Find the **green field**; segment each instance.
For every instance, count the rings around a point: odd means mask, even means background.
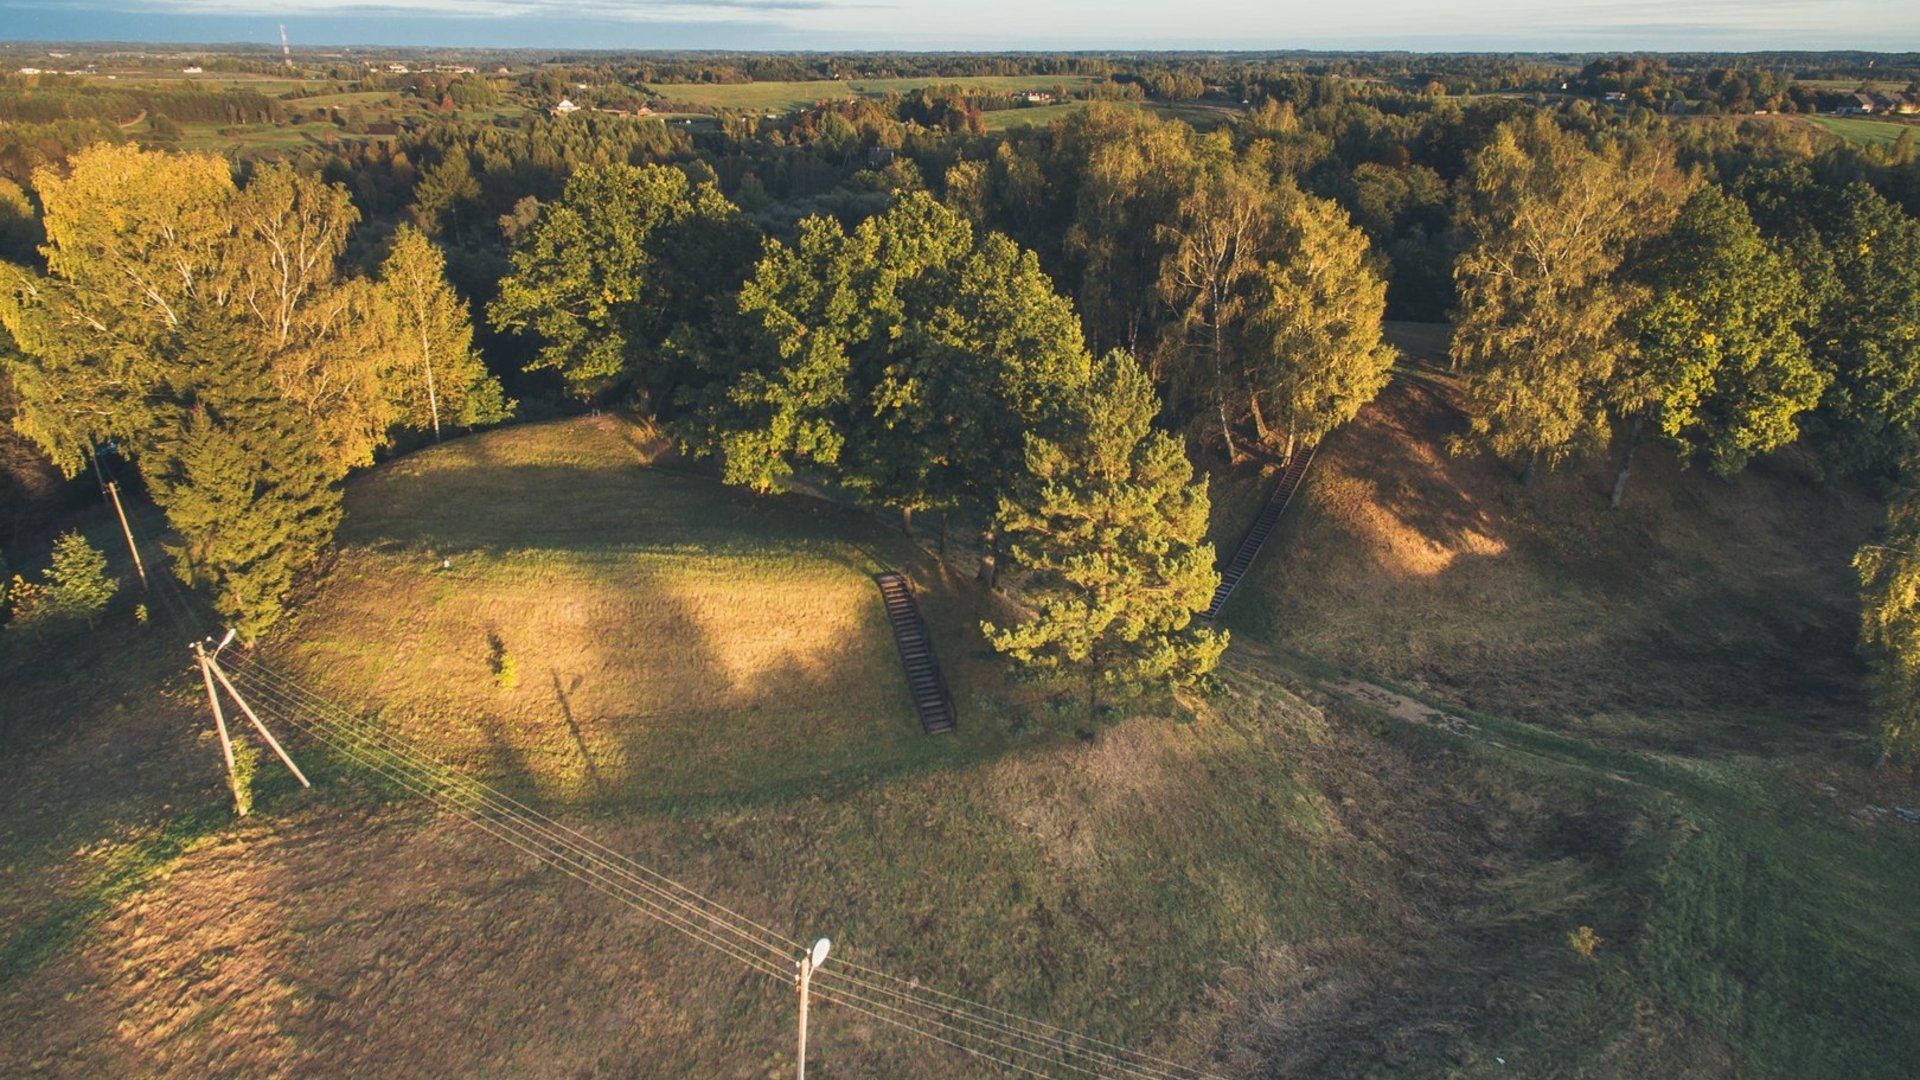
[[[998,750],[1005,732],[972,724],[957,739],[929,740],[921,733],[902,683],[873,572],[902,568],[929,582],[928,615],[953,643],[945,662],[958,694],[985,694],[976,707],[999,707],[975,624],[992,610],[985,597],[962,585],[945,586],[920,551],[863,514],[804,499],[757,499],[673,469],[644,468],[636,430],[610,419],[516,428],[417,454],[368,476],[353,492],[333,582],[307,607],[298,636],[284,645],[289,662],[332,696],[391,709],[399,730],[474,772],[533,784],[552,801],[652,802],[769,793],[782,787],[828,784],[843,776],[939,765]],[[503,687],[490,669],[504,653],[516,662],[518,686]]]
[[[1864,145],[1891,146],[1905,133],[1920,128],[1920,122],[1819,115],[1809,118],[1825,130],[1850,142]]]
[[[1055,121],[1089,107],[1087,102],[1068,102],[1060,104],[983,112],[983,123],[988,131],[1002,131],[1021,126],[1045,127]],[[1182,120],[1200,130],[1210,130],[1238,115],[1238,110],[1224,107],[1189,104],[1169,104],[1157,102],[1121,102],[1122,106],[1147,110],[1160,118]]]
[[[1061,84],[1069,89],[1089,84],[1093,79],[1083,76],[992,76],[850,80],[775,81],[734,84],[650,84],[645,88],[668,101],[715,108],[769,112],[788,112],[821,101],[883,96],[890,93],[906,93],[924,87],[954,85],[977,91],[1008,91],[1045,90]]]

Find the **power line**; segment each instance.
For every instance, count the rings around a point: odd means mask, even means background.
[[[247,688],[260,711],[294,727],[347,760],[411,793],[455,812],[466,822],[526,855],[612,897],[755,972],[784,982],[794,977],[787,969],[798,943],[495,788],[422,755],[396,733],[320,695],[253,655],[231,670],[232,681]],[[819,999],[1026,1075],[1050,1075],[1061,1068],[1082,1075],[1123,1075],[1157,1080],[1208,1075],[1199,1070],[954,995],[862,965],[848,962],[816,973],[825,983]],[[170,621],[195,639],[202,638],[191,602],[168,573],[156,572],[157,591]]]
[[[619,870],[607,861],[568,846],[570,838],[543,831],[518,816],[514,809],[484,802],[499,793],[472,779],[456,776],[446,791],[411,770],[431,771],[387,733],[371,732],[387,742],[376,751],[365,748],[367,732],[314,716],[320,709],[299,703],[280,688],[250,674],[243,679],[249,690],[267,701],[277,719],[297,727],[351,759],[408,790],[470,814],[472,823],[519,849],[633,905],[736,960],[777,978],[787,977],[779,964],[786,954],[763,942],[766,954],[743,953],[739,942],[718,932],[723,929],[752,940],[740,927],[714,919],[710,912],[697,913],[719,925],[702,925],[656,901],[663,890],[643,886],[639,891],[611,879]],[[968,1047],[955,1040],[969,1040],[1085,1075],[1116,1074],[1154,1078],[1175,1075],[1162,1068],[1141,1068],[1110,1053],[1084,1050],[1058,1040],[1023,1031],[899,991],[881,990],[926,1012],[864,996],[851,987],[829,987],[822,1001],[845,1006],[906,1030],[933,1037],[1009,1066],[1016,1064],[978,1047]],[[533,840],[511,829],[514,823],[536,829]],[[560,853],[536,846],[541,839],[567,848]],[[484,816],[489,809],[509,819],[505,822]],[[1036,1043],[1025,1046],[998,1036]]]

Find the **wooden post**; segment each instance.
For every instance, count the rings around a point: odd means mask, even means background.
[[[202,674],[222,748],[230,786],[235,798],[237,815],[245,816],[247,811],[240,797],[230,737],[224,721],[224,715],[215,687],[209,659],[200,643],[196,642],[193,647]]]
[[[104,486],[110,497],[117,514],[143,589],[149,586],[143,563],[117,490],[117,482],[107,481]]]
[[[266,727],[228,679],[213,657],[205,655],[204,663],[225,689],[286,766],[304,787],[311,787],[310,783],[278,741]]]

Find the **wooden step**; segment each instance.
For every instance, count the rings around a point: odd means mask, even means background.
[[[1283,471],[1273,491],[1222,573],[1221,581],[1201,618],[1208,622],[1213,622],[1255,561],[1303,482],[1317,448],[1306,448],[1296,453],[1294,458]]]
[[[953,702],[910,585],[904,576],[892,571],[875,575],[896,641],[909,691],[924,732],[935,735],[955,730]]]

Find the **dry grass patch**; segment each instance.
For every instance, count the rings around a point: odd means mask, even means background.
[[[1611,460],[1570,467],[1525,489],[1507,465],[1480,455],[1452,455],[1446,442],[1465,429],[1454,381],[1431,367],[1413,367],[1323,449],[1299,500],[1226,614],[1237,633],[1296,649],[1355,670],[1433,689],[1473,708],[1679,750],[1707,742],[1849,739],[1863,721],[1852,644],[1856,614],[1849,558],[1876,521],[1872,499],[1847,484],[1815,480],[1797,457],[1767,459],[1729,483],[1679,466],[1661,447],[1642,448],[1625,508],[1606,507]]]
[[[367,712],[378,712],[409,740],[469,769],[531,785],[545,798],[567,801],[692,798],[796,791],[810,783],[992,750],[1006,736],[1006,725],[967,711],[1000,682],[974,625],[990,601],[968,585],[944,581],[921,551],[858,513],[805,498],[755,498],[691,473],[642,465],[662,455],[650,433],[611,416],[522,427],[449,443],[375,472],[351,491],[339,558],[289,631],[271,647],[320,689]],[[961,737],[931,741],[918,728],[872,572],[904,568],[924,583],[943,661],[961,698]]]

